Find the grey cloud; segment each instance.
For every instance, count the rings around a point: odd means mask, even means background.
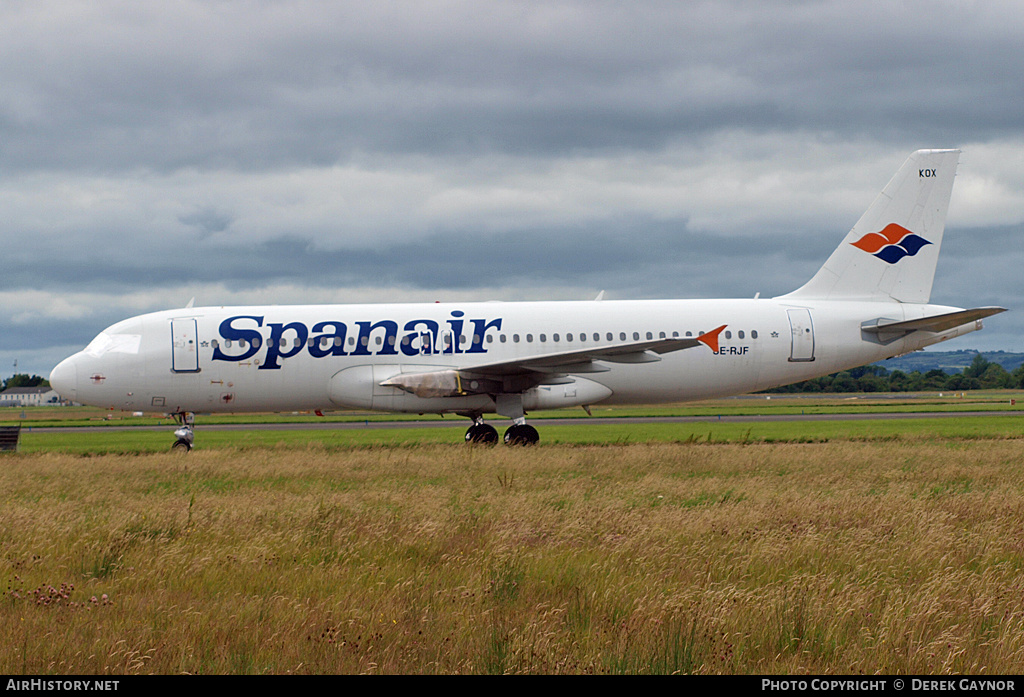
[[[38,21],[33,42],[17,41],[17,21],[10,30],[7,67],[0,70],[8,95],[0,112],[6,159],[12,168],[173,169],[188,167],[253,169],[335,163],[370,153],[452,154],[495,151],[545,155],[600,148],[658,149],[670,141],[732,128],[759,130],[806,128],[898,138],[905,128],[934,139],[987,138],[1019,130],[1024,86],[1016,74],[1019,36],[982,11],[951,22],[941,6],[910,4],[894,11],[887,2],[859,11],[846,4],[732,3],[699,5],[654,3],[633,10],[619,3],[563,3],[551,7],[498,3],[488,12],[457,4],[443,21],[432,4],[345,4],[246,5],[231,13],[197,3],[193,12],[170,18],[158,10],[138,10],[142,21],[124,22],[114,8],[86,13],[99,29],[99,38],[88,38],[93,26]]]

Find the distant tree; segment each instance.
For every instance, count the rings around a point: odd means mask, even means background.
[[[999,389],[1006,388],[1011,386],[1011,375],[999,364],[991,361],[984,372],[977,378],[982,389]]]
[[[837,374],[831,384],[830,391],[835,392],[853,392],[858,391],[858,381],[853,377],[849,371],[844,371]]]
[[[895,370],[889,375],[888,384],[888,391],[901,392],[910,391],[911,378],[905,373],[899,370]]]
[[[980,389],[981,385],[979,378],[967,376],[962,373],[949,376],[945,384],[945,389],[953,391],[958,391]]]
[[[1019,388],[1024,388],[1024,363],[1011,373],[1010,387]]]
[[[949,376],[941,369],[931,369],[923,376],[922,385],[922,389],[932,390],[953,389],[948,388],[946,384]]]
[[[860,376],[857,380],[858,390],[862,392],[884,392],[889,390],[889,382],[888,377],[869,373]]]
[[[962,373],[966,378],[980,378],[992,364],[982,354],[978,353],[974,357],[970,365],[963,370]]]
[[[38,375],[29,376],[28,374],[21,373],[12,376],[3,381],[2,386],[4,390],[15,387],[28,387],[49,386],[48,380]]]

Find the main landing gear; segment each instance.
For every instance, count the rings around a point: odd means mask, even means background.
[[[506,430],[504,437],[504,441],[506,445],[535,445],[539,440],[539,434],[534,427],[525,423],[515,423]]]
[[[471,415],[473,423],[466,432],[465,439],[467,443],[489,445],[497,444],[499,438],[497,430],[491,425],[484,423],[482,416],[481,414]]]
[[[181,412],[172,414],[172,417],[179,426],[174,433],[176,439],[175,443],[171,446],[172,451],[184,452],[188,452],[193,448],[194,434],[194,413],[190,412]]]
[[[539,432],[532,426],[525,423],[514,423],[505,431],[503,442],[507,445],[533,445],[539,442]],[[472,444],[493,445],[498,443],[499,437],[497,430],[492,426],[483,422],[482,419],[475,419],[473,424],[467,431],[465,437],[466,442]]]
[[[499,403],[499,413],[512,418],[513,422],[505,432],[503,440],[506,445],[516,446],[533,445],[539,442],[539,435],[536,429],[525,422],[525,412],[523,412],[520,400],[513,400],[508,405],[503,399]],[[485,423],[481,413],[474,412],[459,414],[473,419],[473,425],[467,430],[465,438],[467,443],[492,445],[498,443],[498,434],[495,428]]]

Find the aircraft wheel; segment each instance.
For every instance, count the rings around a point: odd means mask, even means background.
[[[171,447],[172,451],[177,452],[182,452],[187,453],[192,449],[192,445],[187,441],[183,439],[178,439]]]
[[[535,445],[539,440],[539,434],[535,428],[527,424],[509,426],[504,435],[504,441],[506,445]]]
[[[488,424],[475,424],[467,430],[465,438],[467,443],[490,445],[496,444],[499,439],[496,429]]]

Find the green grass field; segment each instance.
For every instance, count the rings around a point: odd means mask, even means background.
[[[462,443],[463,419],[446,428],[218,432],[197,430],[199,447],[188,455],[167,452],[169,431],[54,433],[41,427],[23,432],[21,453],[0,457],[0,520],[5,588],[0,613],[0,672],[7,674],[512,673],[1017,674],[1024,663],[1024,483],[1020,416],[809,422],[541,426],[543,441],[537,448],[471,447]]]

